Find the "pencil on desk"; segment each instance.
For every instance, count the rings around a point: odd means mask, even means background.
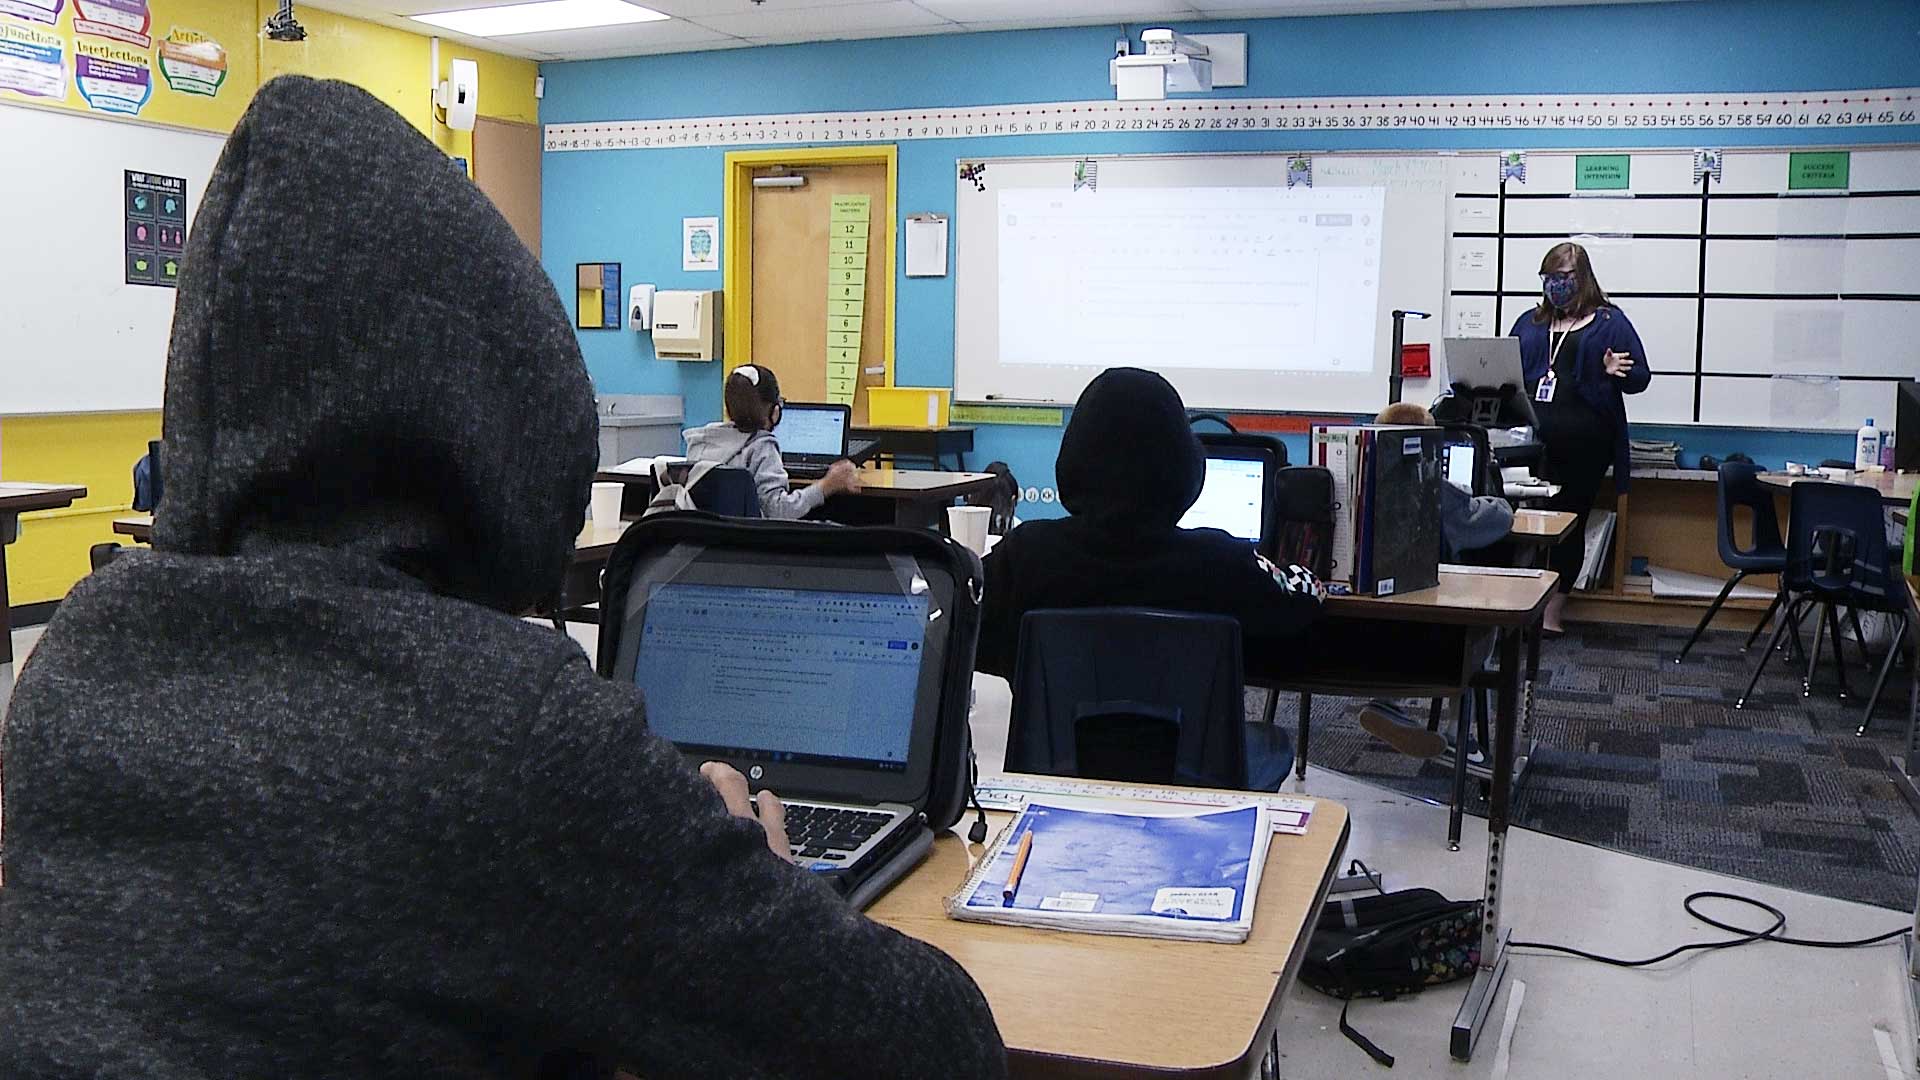
[[[1003,906],[1011,906],[1016,895],[1021,878],[1030,856],[1033,843],[1033,833],[1030,827],[1022,836],[1016,855],[1003,889]]]

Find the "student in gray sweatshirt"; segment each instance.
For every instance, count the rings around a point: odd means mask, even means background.
[[[789,520],[801,518],[821,506],[829,495],[860,491],[857,469],[847,460],[835,461],[824,477],[799,490],[790,490],[790,481],[775,432],[785,407],[774,372],[765,366],[749,364],[735,369],[725,381],[724,404],[728,419],[683,431],[689,459],[715,462],[723,466],[743,468],[752,473],[763,517]]]
[[[934,948],[874,923],[773,851],[735,773],[706,778],[649,729],[639,692],[597,677],[569,637],[517,616],[557,589],[582,522],[597,455],[592,389],[555,286],[485,196],[399,115],[354,86],[285,76],[262,87],[229,139],[194,220],[174,319],[164,401],[165,483],[151,551],[128,552],[72,590],[24,667],[4,726],[4,888],[0,888],[0,1078],[533,1077],[571,1050],[646,1077],[1003,1077],[1004,1051],[986,1003],[963,969]]]
[[[1469,492],[1443,480],[1440,486],[1439,516],[1445,560],[1456,560],[1464,553],[1487,547],[1505,539],[1511,530],[1514,518],[1512,505],[1500,496],[1474,496]],[[1434,426],[1435,421],[1429,410],[1415,403],[1399,402],[1390,405],[1377,416],[1377,423],[1416,426]]]

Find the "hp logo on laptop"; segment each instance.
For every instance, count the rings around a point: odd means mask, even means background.
[[[749,771],[749,775],[752,780],[759,780],[763,777],[764,771],[762,766],[756,764],[752,766]]]

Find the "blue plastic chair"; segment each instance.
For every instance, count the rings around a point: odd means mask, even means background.
[[[1674,661],[1681,664],[1733,590],[1746,577],[1752,574],[1781,574],[1787,562],[1787,550],[1782,538],[1775,508],[1775,491],[1759,481],[1757,466],[1744,462],[1726,462],[1719,466],[1717,485],[1717,551],[1724,564],[1735,571],[1711,604]],[[1753,517],[1751,546],[1742,547],[1735,534],[1734,509],[1747,506]],[[1786,596],[1783,587],[1750,633],[1742,651],[1749,649],[1761,630],[1780,609]]]
[[[1276,791],[1294,762],[1291,743],[1283,727],[1245,721],[1240,626],[1232,617],[1137,608],[1032,610],[1022,620],[1005,765],[1008,771],[1242,790]]]
[[[1744,706],[1775,647],[1796,623],[1795,613],[1803,604],[1820,607],[1801,695],[1810,696],[1813,671],[1820,654],[1823,635],[1831,638],[1843,701],[1850,696],[1838,609],[1852,611],[1857,634],[1859,611],[1878,611],[1899,617],[1898,629],[1881,666],[1857,734],[1863,734],[1909,627],[1902,580],[1887,542],[1879,492],[1853,484],[1800,482],[1791,488],[1789,528],[1781,588],[1787,605],[1736,709]],[[1872,665],[1862,640],[1858,646],[1869,671]]]

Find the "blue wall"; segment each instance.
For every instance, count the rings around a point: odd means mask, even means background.
[[[1920,85],[1920,4],[1909,0],[1700,0],[1690,3],[1435,12],[1171,25],[1190,32],[1247,32],[1250,85],[1216,92],[1216,97],[1436,94],[1848,89]],[[540,114],[543,123],[1072,100],[1112,100],[1105,65],[1117,28],[1103,27],[883,39],[544,65],[547,87]],[[652,282],[662,288],[720,288],[720,274],[680,270],[681,217],[722,214],[722,149],[691,149],[549,153],[544,163],[543,250],[548,270],[570,298],[575,262],[620,261],[627,283]],[[954,212],[954,161],[962,157],[1095,153],[1699,145],[1697,133],[1646,130],[1503,132],[1393,131],[1086,134],[900,143],[899,212]],[[645,334],[588,330],[580,335],[590,370],[603,393],[682,393],[690,423],[718,418],[720,365],[657,362]],[[953,278],[897,278],[896,381],[904,385],[952,385]],[[1692,455],[1745,450],[1763,463],[1851,456],[1846,436],[1716,429],[1636,427],[1636,435],[1679,440]],[[997,427],[980,431],[976,460],[1007,459],[1025,486],[1050,488],[1058,429]],[[1715,132],[1714,145],[1821,144],[1835,138],[1827,131]],[[1920,140],[1920,128],[1851,129],[1847,144]],[[1055,506],[1023,507],[1023,516],[1048,516]]]

